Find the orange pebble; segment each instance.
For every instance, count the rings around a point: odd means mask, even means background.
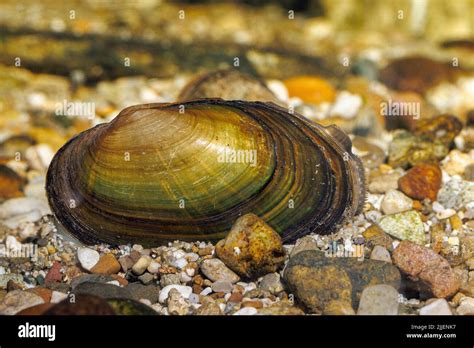
[[[314,76],[297,76],[286,80],[284,82],[290,97],[297,97],[307,103],[318,104],[324,102],[332,102],[335,100],[336,92],[332,85],[322,78]]]

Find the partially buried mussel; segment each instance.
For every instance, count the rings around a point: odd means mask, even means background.
[[[47,192],[50,205],[59,222],[69,231],[86,243],[105,242],[116,245],[128,242],[155,245],[174,240],[217,240],[224,237],[234,222],[240,215],[251,212],[261,217],[287,241],[311,232],[330,234],[339,224],[361,211],[365,198],[363,169],[358,158],[351,153],[351,142],[344,132],[335,126],[323,127],[271,103],[203,99],[177,104],[147,104],[126,108],[110,123],[99,125],[78,135],[63,146],[54,157],[47,175]]]

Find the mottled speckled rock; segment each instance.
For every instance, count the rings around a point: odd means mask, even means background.
[[[359,306],[357,313],[359,315],[398,315],[399,299],[398,291],[389,285],[381,284],[378,285],[370,286],[365,288],[362,293]]]
[[[433,294],[439,298],[444,298],[455,294],[460,287],[461,282],[457,275],[451,268],[447,260],[437,254],[432,250],[409,241],[402,241],[393,252],[392,256],[394,263],[401,270],[415,280],[419,279],[428,284]]]
[[[320,251],[304,251],[299,253],[290,259],[286,267],[284,274],[284,278],[291,291],[297,296],[300,293],[311,299],[320,288],[323,293],[326,291],[340,292],[330,299],[345,299],[343,295],[347,289],[348,285],[344,280],[347,279],[344,274],[348,275],[350,282],[350,286],[351,298],[353,307],[358,305],[361,293],[366,286],[380,284],[388,284],[399,290],[401,279],[400,273],[397,268],[390,264],[382,261],[372,260],[368,260],[360,261],[355,258],[330,258],[326,257],[325,253]],[[321,273],[320,268],[330,266],[333,272],[324,278],[317,284],[311,274],[316,271],[316,275]],[[345,288],[337,288],[342,285]],[[300,291],[296,292],[299,286]]]
[[[322,313],[325,308],[331,301],[338,300],[349,303],[351,303],[352,286],[349,276],[342,268],[335,266],[330,266],[310,267],[303,265],[292,265],[285,270],[285,279],[288,284],[291,291],[296,297],[300,301],[313,313]]]
[[[277,302],[269,307],[265,307],[258,310],[258,315],[304,315],[304,312],[299,308],[291,305],[285,302]]]
[[[437,164],[421,163],[410,169],[404,176],[399,179],[398,184],[400,190],[408,196],[414,199],[423,200],[426,198],[435,201],[442,182],[442,172]]]
[[[220,260],[215,258],[213,259],[208,259],[204,260],[201,264],[201,270],[204,275],[212,281],[228,281],[232,283],[236,283],[241,278],[231,270]]]
[[[44,303],[43,298],[36,294],[32,292],[19,290],[15,290],[7,293],[0,304],[0,315],[13,315],[27,308],[35,306]]]
[[[134,300],[128,299],[108,299],[107,302],[113,309],[117,315],[157,315],[158,313],[154,310],[148,306],[140,302]]]
[[[406,212],[385,216],[380,220],[379,225],[385,232],[398,239],[403,240],[409,240],[421,245],[425,244],[425,237],[424,226],[419,213],[415,211],[408,211]]]
[[[371,250],[378,245],[383,247],[390,251],[393,249],[393,241],[391,237],[381,229],[378,225],[374,224],[365,230],[362,234],[366,241],[365,243],[367,248]]]
[[[336,300],[335,301],[331,301],[327,304],[325,308],[324,307],[323,315],[355,315],[355,313],[354,309],[353,309],[350,301],[346,301]]]
[[[249,278],[254,278],[269,273],[277,271],[284,261],[284,251],[280,236],[268,225],[255,214],[247,214],[237,219],[227,237],[217,243],[216,248],[217,256],[231,269],[241,276]]]
[[[448,153],[448,148],[443,144],[439,142],[434,142],[426,140],[422,140],[409,132],[402,130],[394,132],[393,140],[390,144],[389,149],[389,157],[388,164],[393,167],[401,167],[405,168],[416,165],[416,164],[426,162],[436,162],[444,158]]]

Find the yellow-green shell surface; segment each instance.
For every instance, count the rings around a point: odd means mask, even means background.
[[[110,123],[98,125],[72,139],[58,151],[48,171],[47,190],[50,205],[59,222],[74,235],[88,243],[103,241],[113,244],[136,243],[155,245],[174,240],[216,240],[224,237],[235,220],[244,213],[256,213],[278,232],[287,241],[310,232],[329,233],[346,218],[354,215],[364,201],[363,178],[359,160],[350,152],[350,140],[336,127],[324,128],[271,103],[232,101],[205,99],[178,104],[147,104],[126,108]]]

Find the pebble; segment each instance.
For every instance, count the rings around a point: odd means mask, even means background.
[[[259,286],[264,290],[266,290],[275,295],[276,295],[284,290],[284,287],[281,281],[281,278],[279,273],[272,273],[265,275],[262,279]]]
[[[214,258],[212,259],[207,259],[202,262],[201,266],[201,270],[203,274],[213,282],[218,281],[227,281],[233,283],[239,282],[240,277],[231,270],[219,259]]]
[[[443,162],[442,167],[450,176],[457,175],[461,175],[461,176],[465,173],[466,167],[471,166],[469,165],[474,165],[474,157],[472,157],[468,154],[462,152],[458,150],[452,150],[448,155]]]
[[[19,290],[15,290],[7,293],[0,304],[0,315],[13,315],[27,308],[32,307],[36,305],[42,304],[45,302],[42,297],[32,292]]]
[[[160,284],[162,287],[166,287],[166,286],[175,284],[178,285],[181,283],[180,278],[181,277],[177,274],[162,274],[160,280]]]
[[[205,296],[206,296],[212,293],[212,289],[211,287],[207,287],[201,291],[200,294],[200,295]]]
[[[255,214],[245,214],[236,220],[226,238],[220,241],[216,245],[216,254],[227,266],[239,275],[244,277],[253,278],[269,273],[277,271],[283,265],[285,258],[285,254],[280,235]]]
[[[421,279],[429,285],[432,292],[437,298],[444,298],[453,295],[459,289],[461,284],[460,280],[456,274],[451,268],[447,260],[437,254],[431,249],[421,246],[409,241],[402,241],[394,251],[392,255],[394,264],[401,270],[412,277]]]
[[[363,290],[357,312],[358,315],[398,315],[399,299],[398,291],[389,285],[380,284],[378,285],[368,286]]]
[[[78,259],[82,267],[86,270],[90,271],[98,262],[100,258],[100,257],[99,253],[95,250],[88,248],[79,248],[77,252]]]
[[[167,303],[168,307],[168,313],[171,315],[185,315],[189,314],[191,308],[191,304],[187,298],[184,298],[179,290],[171,288],[168,293]]]
[[[362,261],[353,257],[327,257],[326,253],[319,251],[304,251],[290,258],[284,272],[284,279],[289,291],[295,295],[312,313],[321,313],[331,301],[337,300],[357,305],[363,289],[369,285],[386,284],[398,289],[401,283],[401,275],[397,268],[386,262],[366,259]]]
[[[25,155],[27,161],[31,168],[35,169],[42,172],[46,171],[51,161],[54,156],[54,152],[49,145],[45,144],[39,144],[30,147],[26,150]]]
[[[0,289],[6,289],[9,281],[13,281],[17,283],[22,283],[23,281],[23,277],[19,274],[12,273],[8,273],[6,274],[1,274],[0,277]]]
[[[197,315],[223,315],[222,311],[220,307],[217,303],[213,302],[207,302],[198,308],[195,313]]]
[[[470,297],[464,297],[460,299],[460,304],[456,310],[457,314],[462,315],[474,315],[474,298]]]
[[[121,266],[113,254],[109,253],[102,255],[102,256],[96,264],[90,269],[91,273],[102,274],[114,274],[118,273],[121,269]]]
[[[258,311],[256,308],[252,307],[245,307],[243,308],[242,308],[233,314],[234,315],[255,315],[259,312]]]
[[[370,259],[374,260],[378,260],[390,263],[392,263],[391,257],[390,254],[387,249],[381,246],[377,245],[378,246],[375,246],[371,253],[370,258]]]
[[[368,190],[372,193],[379,194],[385,193],[391,190],[396,190],[398,187],[398,179],[402,176],[402,172],[398,171],[399,170],[395,170],[389,173],[377,176],[371,179],[368,186]]]
[[[177,259],[173,262],[170,264],[174,267],[181,269],[183,269],[188,263],[185,258],[180,258],[178,259]]]
[[[151,274],[147,272],[144,273],[138,277],[138,278],[142,284],[146,285],[151,284],[154,280],[154,276]]]
[[[50,303],[58,303],[67,298],[69,296],[65,293],[64,293],[57,291],[53,291],[51,295]]]
[[[450,307],[448,303],[445,299],[436,299],[429,304],[421,308],[419,314],[422,315],[452,315],[452,312]]]
[[[152,259],[150,256],[142,255],[138,260],[133,266],[132,268],[132,272],[136,275],[140,275],[143,274],[149,265],[151,263]]]
[[[425,163],[421,163],[412,168],[402,177],[398,180],[399,189],[408,196],[418,200],[429,199],[434,202],[437,198],[437,194],[441,186],[442,178],[442,172],[438,165]]]
[[[403,193],[397,190],[389,190],[385,195],[382,201],[381,206],[382,211],[387,215],[399,213],[406,211],[411,210],[413,206],[413,201]]]
[[[155,261],[151,261],[147,268],[147,271],[150,273],[154,274],[158,273],[159,269],[161,268],[161,264]]]
[[[4,202],[0,206],[0,219],[5,219],[13,217],[19,215],[23,215],[32,212],[37,211],[41,216],[51,214],[48,204],[43,200],[35,198],[25,197],[19,197],[10,199]]]
[[[461,177],[457,176],[453,176],[446,182],[442,186],[438,193],[437,200],[444,208],[449,209],[453,209],[457,210],[464,209],[474,209],[474,182],[464,181]]]
[[[190,295],[192,292],[192,288],[188,286],[172,284],[172,285],[165,286],[160,292],[159,297],[159,302],[161,303],[165,303],[165,302],[168,298],[169,293],[171,289],[175,289],[180,293],[183,298],[188,299]]]
[[[333,300],[328,303],[325,307],[322,314],[325,315],[355,315],[355,312],[350,302],[346,301],[337,300]]]
[[[213,291],[214,292],[218,292],[229,293],[232,291],[233,287],[232,283],[227,281],[216,281],[218,282],[214,282],[211,287]]]
[[[372,249],[378,245],[382,246],[388,250],[392,250],[392,246],[393,242],[392,238],[386,233],[377,225],[373,224],[362,233],[362,234],[365,239],[365,243],[367,248]]]
[[[425,245],[425,231],[422,219],[419,213],[414,210],[385,216],[380,220],[379,225],[385,232],[392,236],[401,240],[409,240],[421,245]]]
[[[304,315],[304,312],[299,308],[289,304],[288,302],[280,301],[282,302],[277,302],[273,304],[270,306],[259,309],[258,312],[259,315]]]
[[[290,258],[291,257],[302,251],[309,250],[317,250],[319,249],[316,241],[312,236],[304,236],[296,241],[296,243],[292,249],[290,254]]]

